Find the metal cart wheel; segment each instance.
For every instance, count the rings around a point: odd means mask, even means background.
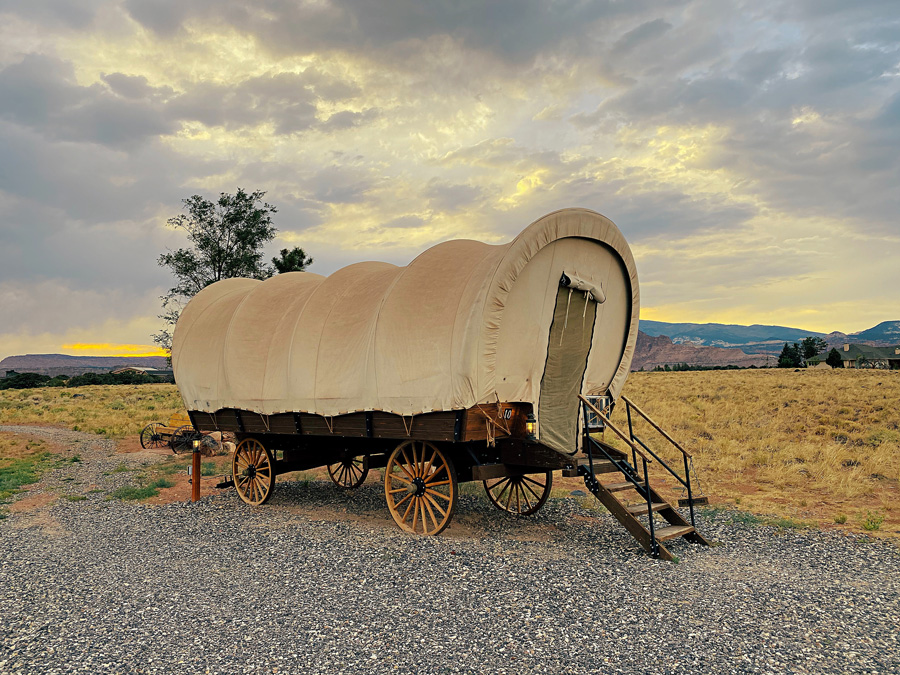
[[[547,471],[543,474],[508,476],[500,479],[483,481],[487,495],[492,504],[499,509],[520,516],[530,515],[536,512],[544,505],[552,490],[552,471]]]
[[[327,467],[329,475],[334,484],[340,488],[349,490],[357,488],[364,483],[369,471],[368,460],[368,456],[351,457],[347,456],[340,462],[328,465]]]
[[[437,447],[427,441],[406,441],[395,449],[388,460],[385,472],[385,493],[388,507],[394,520],[401,529],[414,534],[437,535],[448,526],[452,518],[458,495],[456,474],[453,464]]]
[[[258,440],[251,438],[246,438],[237,445],[232,460],[232,476],[238,495],[242,501],[251,505],[260,505],[268,501],[272,494],[275,480],[274,461],[272,454]]]
[[[147,449],[162,447],[166,443],[165,442],[158,430],[163,424],[159,422],[151,422],[144,427],[140,434],[140,441],[142,448]]]
[[[193,448],[193,441],[202,439],[202,434],[194,429],[192,425],[186,425],[178,428],[172,435],[170,442],[170,446],[174,453],[178,454],[186,452],[191,452]]]

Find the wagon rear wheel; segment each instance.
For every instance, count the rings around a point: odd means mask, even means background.
[[[400,528],[414,534],[437,535],[448,526],[452,518],[457,499],[457,486],[456,473],[452,463],[439,449],[430,443],[422,441],[407,441],[396,448],[389,458],[385,473],[385,491],[387,504],[393,518]]]
[[[359,457],[346,457],[340,462],[328,465],[327,469],[332,481],[339,487],[345,489],[354,489],[363,484],[369,472],[368,459],[367,455]]]
[[[250,437],[240,442],[234,452],[232,463],[232,470],[233,480],[238,494],[242,501],[252,505],[259,505],[265,503],[270,498],[274,488],[275,476],[273,455],[257,440]]]
[[[162,447],[165,443],[158,429],[164,425],[158,422],[151,422],[143,428],[140,434],[140,441],[142,448],[146,449]]]
[[[501,510],[517,515],[531,515],[540,509],[549,497],[552,489],[552,471],[547,471],[543,474],[509,476],[499,479],[483,481],[487,496],[494,506]]]
[[[178,454],[185,452],[191,452],[193,448],[193,441],[202,439],[202,434],[194,429],[192,425],[185,425],[178,428],[172,435],[170,442],[170,446],[174,453]]]

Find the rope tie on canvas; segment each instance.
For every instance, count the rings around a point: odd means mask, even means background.
[[[408,426],[406,420],[407,416],[401,416],[407,436],[411,436],[411,430],[413,423],[414,415],[409,415],[409,422]]]

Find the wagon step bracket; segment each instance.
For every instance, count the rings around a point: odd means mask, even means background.
[[[705,503],[705,498],[692,496],[689,454],[623,395],[628,417],[628,433],[622,431],[609,422],[609,408],[601,410],[585,397],[579,396],[583,409],[583,447],[586,457],[578,457],[574,467],[564,471],[564,475],[578,475],[583,477],[587,488],[652,556],[668,560],[674,560],[673,555],[662,543],[682,536],[695,543],[708,546],[709,542],[696,530],[693,505]],[[684,458],[684,478],[678,474],[634,433],[632,410],[644,417],[652,427],[681,452]],[[660,495],[650,482],[648,466],[656,463],[686,489],[688,498],[683,500],[690,511],[690,520],[686,520],[677,509]],[[631,456],[592,436],[597,430],[598,420],[602,422],[601,428],[608,428],[618,435],[629,447]],[[624,480],[601,483],[596,474],[619,472]],[[658,519],[665,521],[665,525],[658,527]]]

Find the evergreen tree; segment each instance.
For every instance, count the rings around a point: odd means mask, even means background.
[[[843,360],[840,353],[836,348],[832,348],[828,354],[825,361],[827,364],[833,368],[843,367]]]
[[[778,368],[799,368],[804,366],[803,353],[799,343],[794,343],[790,345],[786,343],[778,359]]]

